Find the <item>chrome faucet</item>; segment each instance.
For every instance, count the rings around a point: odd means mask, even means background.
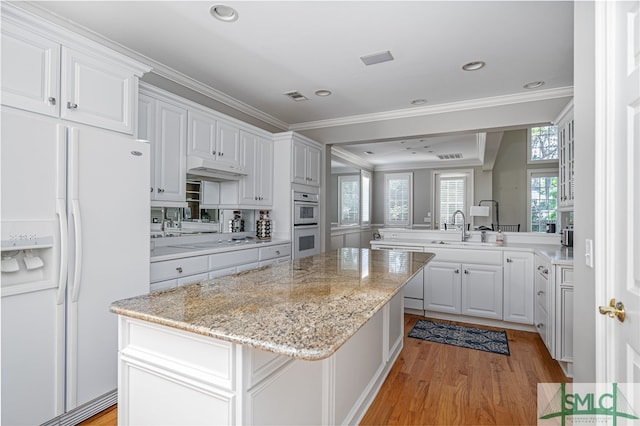
[[[455,217],[459,212],[462,216],[462,221],[463,219],[462,227],[462,231],[461,240],[463,243],[467,239],[469,235],[466,231],[466,219],[464,214],[462,210],[457,210],[453,213],[452,218],[452,222],[455,223]]]

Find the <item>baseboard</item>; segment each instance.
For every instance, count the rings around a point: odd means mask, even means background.
[[[45,423],[40,426],[74,426],[88,419],[114,405],[117,403],[117,390],[114,390],[103,395],[95,399],[61,415]]]

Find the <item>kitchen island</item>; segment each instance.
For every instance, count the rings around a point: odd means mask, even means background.
[[[119,424],[334,424],[357,423],[363,416],[400,352],[404,333],[402,287],[432,259],[432,254],[345,248],[255,270],[116,302],[111,308],[119,317]]]

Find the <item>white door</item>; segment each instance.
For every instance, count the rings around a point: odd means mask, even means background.
[[[461,299],[461,313],[465,315],[475,316],[503,320],[503,292],[502,267],[490,265],[478,265],[462,264]]]
[[[257,177],[256,187],[258,188],[257,194],[259,197],[258,204],[265,206],[269,206],[273,204],[273,166],[274,162],[273,153],[273,141],[260,138],[257,143],[257,148],[256,169],[259,170]]]
[[[461,269],[460,264],[433,261],[428,264],[425,270],[424,285],[424,310],[457,314],[461,313]]]
[[[189,121],[188,130],[188,147],[187,151],[188,155],[193,155],[214,161],[216,158],[216,119],[211,115],[192,111],[188,111],[188,116]]]
[[[256,158],[258,137],[250,133],[242,131],[241,134],[241,165],[247,174],[247,175],[241,178],[240,183],[240,203],[250,205],[257,204],[257,189],[256,184],[257,180],[256,175],[256,164],[260,160]]]
[[[603,178],[605,182],[601,197],[596,196],[596,235],[604,236],[596,255],[596,275],[597,303],[606,307],[613,298],[625,305],[626,317],[624,322],[605,316],[598,316],[596,340],[596,378],[597,382],[640,383],[640,41],[640,1],[627,2],[600,2],[596,4],[596,29],[601,31],[596,31],[596,64],[602,64],[596,71],[596,105],[603,104],[602,108],[596,110],[596,123],[605,127],[596,133],[596,182]],[[635,395],[635,402],[629,401],[633,407],[640,407],[640,395]]]
[[[233,166],[231,169],[239,167],[240,163],[240,143],[239,128],[229,123],[222,121],[218,121],[217,126],[217,160]]]
[[[156,100],[156,125],[154,147],[155,174],[156,193],[155,200],[186,202],[186,130],[187,110],[158,100]]]

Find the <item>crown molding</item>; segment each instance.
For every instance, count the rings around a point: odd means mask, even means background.
[[[476,109],[539,101],[573,96],[573,86],[543,90],[527,93],[523,93],[477,99],[429,106],[369,114],[358,115],[333,119],[322,120],[292,124],[289,129],[295,131],[300,131],[367,123],[379,121],[414,117]]]
[[[331,154],[337,158],[346,161],[351,164],[370,171],[374,169],[374,165],[368,162],[362,158],[350,152],[343,149],[335,145],[331,147]]]
[[[477,167],[482,166],[482,161],[477,159],[465,160],[453,162],[449,160],[439,160],[447,164],[443,164],[440,162],[416,162],[400,163],[393,165],[376,165],[373,170],[376,172],[383,171],[413,171],[419,169],[454,169],[468,167]]]

